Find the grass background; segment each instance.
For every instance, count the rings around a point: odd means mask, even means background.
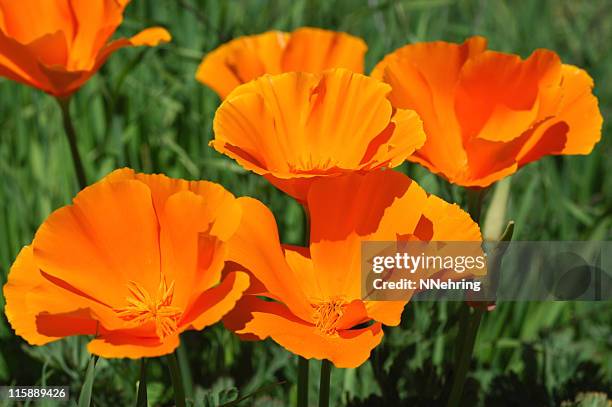
[[[173,43],[158,48],[120,50],[76,96],[72,108],[87,173],[92,181],[119,167],[128,166],[143,172],[163,172],[173,177],[218,181],[235,194],[255,196],[274,210],[284,242],[298,244],[302,235],[302,210],[260,178],[245,171],[207,146],[218,98],[193,78],[202,55],[233,37],[274,29],[289,30],[306,25],[346,31],[364,38],[369,46],[366,65],[368,72],[383,55],[408,42],[435,40],[462,41],[474,33],[488,37],[490,48],[528,56],[535,48],[546,47],[559,53],[564,62],[584,67],[594,78],[604,120],[604,138],[591,155],[578,157],[549,157],[528,166],[512,177],[507,217],[516,220],[516,240],[610,240],[612,220],[612,166],[608,119],[611,114],[612,88],[612,2],[605,0],[439,1],[327,0],[133,0],[118,34],[130,35],[145,27],[160,24],[171,30]],[[556,405],[586,391],[612,392],[612,314],[609,303],[504,303],[485,317],[476,346],[473,368],[464,396],[465,406]],[[69,150],[62,131],[59,108],[50,96],[2,79],[0,98],[0,279],[3,284],[18,250],[31,241],[34,231],[52,210],[68,203],[77,190]],[[452,365],[457,325],[457,304],[418,304],[408,306],[400,329],[387,330],[383,345],[374,352],[371,360],[358,369],[333,370],[332,405],[439,405],[444,401]],[[205,332],[184,334],[182,356],[189,361],[192,394],[198,405],[214,405],[256,391],[243,405],[284,406],[295,400],[295,358],[271,342],[243,344],[219,326]],[[89,357],[84,347],[85,338],[72,338],[40,348],[29,348],[2,319],[0,323],[0,384],[68,384],[78,393]],[[96,370],[95,405],[128,405],[134,402],[139,367],[134,362],[101,360]],[[161,359],[150,363],[149,398],[152,406],[172,403],[170,379]],[[462,192],[412,164],[401,167],[429,191],[462,204]],[[316,383],[318,363],[311,363],[311,380]]]

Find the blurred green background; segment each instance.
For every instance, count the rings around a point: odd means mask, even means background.
[[[473,34],[486,35],[491,49],[527,55],[540,46],[558,52],[564,62],[580,66],[592,74],[604,119],[604,138],[589,157],[549,157],[528,166],[512,177],[507,217],[516,221],[515,240],[609,240],[612,236],[612,172],[610,126],[612,91],[612,1],[606,0],[439,1],[261,0],[220,1],[206,0],[133,0],[117,35],[132,35],[144,27],[161,24],[171,30],[173,43],[158,48],[120,50],[76,96],[72,107],[88,177],[98,179],[115,168],[126,166],[145,172],[163,172],[174,177],[218,181],[238,196],[249,195],[260,199],[274,210],[284,242],[299,243],[302,235],[302,209],[255,175],[249,173],[208,147],[213,116],[219,101],[215,94],[194,80],[195,69],[204,54],[231,38],[273,29],[290,30],[305,25],[345,31],[364,38],[369,46],[366,67],[368,72],[383,55],[408,42],[435,40],[460,41]],[[578,394],[599,391],[612,397],[612,315],[610,303],[558,303],[503,304],[485,316],[474,352],[475,357],[463,400],[465,406],[555,406],[566,400],[582,406],[606,406],[605,396]],[[0,281],[4,284],[9,268],[19,249],[31,241],[34,231],[51,211],[70,202],[77,189],[58,106],[50,96],[2,79],[0,98]],[[357,369],[333,370],[332,405],[369,406],[444,406],[452,367],[458,305],[420,303],[407,306],[401,329],[387,329],[385,339],[369,361]],[[191,366],[189,390],[198,405],[214,405],[256,392],[240,405],[285,406],[295,401],[296,358],[272,342],[242,343],[218,326],[203,332],[183,335],[183,355]],[[14,335],[4,317],[0,320],[0,384],[67,384],[78,395],[89,357],[84,346],[87,338],[73,338],[35,349]],[[101,360],[96,370],[94,401],[97,406],[134,404],[138,364],[120,360]],[[170,378],[161,360],[150,363],[149,398],[151,405],[171,405]],[[401,167],[430,192],[463,204],[462,192],[412,164]],[[311,363],[312,401],[316,400],[319,363]]]

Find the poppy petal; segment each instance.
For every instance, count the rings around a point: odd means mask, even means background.
[[[129,1],[103,0],[94,2],[66,1],[38,1],[30,0],[21,2],[5,1],[0,2],[0,74],[16,81],[38,88],[57,97],[67,97],[84,84],[101,66],[112,52],[122,47],[146,45],[153,46],[170,40],[170,36],[166,30],[156,27],[145,30],[129,39],[123,39],[107,43],[110,38],[123,19],[122,13]]]
[[[32,247],[28,245],[21,250],[10,271],[7,283],[3,289],[6,302],[5,313],[9,322],[17,334],[33,345],[41,345],[59,339],[64,336],[79,334],[95,334],[97,323],[91,316],[88,310],[95,308],[98,313],[108,316],[109,312],[88,299],[71,293],[52,283],[41,274],[35,262]]]
[[[327,335],[320,332],[317,327],[297,319],[283,304],[268,302],[249,296],[240,302],[234,312],[249,315],[244,327],[236,333],[248,333],[258,336],[261,340],[269,337],[289,351],[308,359],[328,359],[338,368],[356,368],[367,360],[372,349],[380,343],[383,333],[380,323],[375,323],[366,328],[349,330],[341,330],[333,335]]]
[[[296,30],[292,33],[282,56],[281,64],[283,71],[317,72],[334,68],[345,68],[361,74],[364,70],[364,58],[368,47],[362,39],[344,33],[314,28],[304,27]]]
[[[235,88],[266,73],[275,74],[281,72],[280,62],[282,53],[288,39],[289,35],[278,31],[271,31],[262,34],[242,37],[235,39],[206,55],[197,70],[196,75],[197,80],[213,89],[223,100]]]
[[[171,353],[180,345],[179,335],[168,336],[161,344],[156,338],[140,338],[118,331],[112,331],[89,342],[87,348],[89,352],[104,358],[124,358],[137,359],[145,357],[156,357],[166,355]]]
[[[26,48],[13,39],[8,37],[0,30],[0,74],[12,80],[31,86],[47,89],[51,86],[41,70],[40,65],[34,55]]]
[[[312,311],[310,304],[300,289],[299,276],[287,265],[280,245],[277,227],[274,217],[268,208],[258,201],[250,198],[238,198],[243,214],[240,226],[235,234],[228,242],[229,251],[227,259],[241,265],[251,273],[266,287],[267,291],[274,294],[275,298],[286,304],[293,312],[306,320],[310,318]]]
[[[249,278],[247,274],[242,272],[234,272],[227,275],[219,285],[206,291],[199,296],[191,306],[183,315],[180,325],[184,325],[191,324],[195,330],[200,330],[221,320],[223,316],[233,309],[236,303],[249,286]]]
[[[161,268],[167,281],[175,283],[173,305],[184,308],[205,290],[219,283],[224,262],[224,254],[225,250],[222,241],[213,237],[209,233],[213,220],[206,214],[204,198],[190,191],[181,191],[169,197],[164,206],[164,211],[159,214],[160,231],[159,235],[161,252]]]
[[[524,165],[546,155],[561,154],[588,154],[601,138],[602,117],[592,91],[593,83],[587,73],[575,67],[562,64],[558,56],[552,51],[540,49],[524,60],[516,55],[486,50],[486,40],[474,36],[461,45],[442,42],[434,42],[408,45],[386,56],[375,68],[372,75],[390,84],[392,88],[389,98],[395,108],[413,109],[421,116],[428,137],[424,145],[408,159],[419,164],[457,184],[469,187],[485,187],[515,172]]]
[[[338,68],[346,68],[359,73],[363,72],[364,56],[367,47],[364,41],[345,33],[306,27],[290,33],[271,31],[260,34],[241,37],[222,45],[205,56],[196,73],[196,79],[211,88],[223,99],[227,98],[231,91],[240,85],[266,74],[279,74],[285,72],[320,72],[327,69]]]
[[[150,292],[156,292],[160,273],[160,257],[158,235],[158,222],[153,207],[150,189],[144,184],[137,181],[109,182],[104,180],[81,191],[76,197],[73,204],[62,208],[52,213],[39,229],[33,241],[34,254],[37,263],[43,271],[55,277],[68,282],[77,289],[110,306],[123,305],[125,298],[129,295],[128,282],[135,279]],[[114,286],[102,285],[98,281],[111,279]]]

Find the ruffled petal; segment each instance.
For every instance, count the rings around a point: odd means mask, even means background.
[[[418,43],[405,46],[386,56],[373,70],[372,76],[380,79],[391,85],[392,89],[389,97],[394,107],[415,110],[423,121],[427,141],[409,160],[418,162],[434,172],[440,172],[451,179],[464,171],[467,164],[467,156],[462,144],[461,128],[455,114],[454,90],[462,68],[470,56],[480,55],[486,47],[486,40],[481,37],[472,37],[461,45],[442,42]]]
[[[291,35],[282,56],[281,66],[283,71],[319,72],[327,69],[338,68],[345,68],[361,74],[364,70],[364,59],[367,48],[366,43],[360,38],[341,32],[306,27],[295,30]]]
[[[196,73],[196,79],[214,90],[222,98],[226,98],[233,89],[242,84],[250,81],[266,73],[273,74],[281,73],[281,56],[290,35],[277,31],[270,31],[262,34],[237,38],[207,54],[199,66]]]
[[[598,99],[592,94],[593,81],[586,71],[571,65],[563,65],[562,72],[563,77],[561,87],[563,96],[558,117],[569,126],[566,144],[561,154],[589,154],[596,143],[600,142],[603,119],[598,106]]]
[[[321,298],[345,297],[348,301],[361,298],[361,280],[362,272],[361,245],[364,240],[395,241],[401,238],[448,241],[481,240],[479,227],[468,214],[456,205],[448,203],[433,195],[427,195],[424,190],[408,177],[398,172],[387,170],[329,178],[318,181],[312,185],[307,201],[311,224],[311,236],[310,253],[313,265],[318,275],[317,280]],[[424,222],[431,226],[424,230]],[[399,315],[395,315],[392,320],[396,321]]]
[[[156,27],[147,29],[129,39],[123,39],[108,43],[109,39],[122,21],[122,15],[128,1],[102,0],[94,2],[78,2],[63,0],[51,0],[49,1],[1,1],[0,9],[0,74],[14,80],[40,89],[57,97],[64,98],[76,91],[98,70],[112,52],[122,47],[146,45],[153,46],[170,40],[170,36],[165,29]]]
[[[271,212],[259,201],[249,198],[239,198],[243,214],[241,224],[234,236],[228,242],[229,251],[227,260],[237,263],[243,267],[265,286],[267,290],[274,298],[283,302],[297,315],[306,320],[310,318],[312,311],[309,303],[301,289],[300,278],[286,263],[279,240],[276,222]]]
[[[124,358],[137,359],[145,357],[156,357],[166,355],[172,353],[180,344],[179,335],[168,336],[161,344],[157,338],[136,337],[132,334],[119,331],[111,331],[89,342],[87,348],[90,353],[106,358]]]
[[[390,87],[378,81],[343,69],[334,69],[320,74],[292,73],[263,77],[235,89],[217,110],[213,125],[216,138],[210,143],[216,150],[231,157],[247,169],[263,175],[279,188],[304,204],[309,186],[318,178],[339,175],[350,172],[371,170],[375,168],[399,165],[423,143],[425,137],[420,119],[413,111],[392,109],[386,96]]]
[[[367,360],[372,349],[380,343],[383,333],[380,323],[375,323],[365,328],[349,330],[341,330],[333,335],[327,335],[320,332],[316,326],[307,323],[297,318],[282,304],[271,302],[266,302],[255,297],[249,296],[240,301],[233,313],[243,316],[241,321],[235,318],[233,327],[238,328],[237,333],[254,335],[261,339],[269,337],[289,351],[308,359],[329,359],[337,368],[356,368]]]
[[[122,305],[129,295],[128,282],[132,280],[137,281],[150,292],[157,292],[160,273],[159,228],[149,189],[146,185],[138,181],[109,182],[104,180],[85,189],[76,196],[73,205],[64,207],[52,213],[39,229],[33,241],[34,254],[37,263],[44,272],[65,282],[103,303],[112,306]],[[113,281],[113,286],[99,283],[103,281]]]
[[[215,287],[208,290],[200,295],[183,315],[179,325],[191,325],[193,329],[200,330],[221,320],[222,317],[232,310],[239,299],[249,286],[249,278],[247,274],[242,272],[234,272],[227,275],[221,283]]]
[[[163,211],[159,216],[160,232],[159,236],[161,251],[161,268],[167,281],[175,283],[174,288],[173,305],[183,309],[204,291],[220,282],[226,248],[222,241],[209,234],[213,220],[206,214],[204,198],[189,191],[181,191],[168,198]]]
[[[333,68],[345,68],[359,73],[363,72],[364,57],[367,47],[363,40],[344,33],[314,28],[299,28],[292,33],[271,31],[260,34],[240,37],[222,45],[205,56],[196,73],[196,79],[211,88],[224,100],[234,88],[266,74],[279,74],[285,72],[310,72],[314,73]]]
[[[386,56],[375,68],[372,75],[390,84],[393,89],[389,97],[394,107],[413,109],[421,116],[428,137],[424,145],[408,159],[419,164],[457,184],[469,187],[485,187],[515,172],[522,166],[546,155],[557,154],[588,154],[601,137],[602,118],[592,91],[593,83],[588,74],[576,67],[562,64],[557,54],[548,50],[537,50],[525,60],[516,55],[486,50],[486,42],[481,37],[473,37],[461,45],[437,42],[408,45]]]
[[[7,282],[3,289],[6,302],[5,313],[9,322],[17,334],[23,338],[32,345],[41,345],[67,336],[81,334],[95,334],[98,326],[94,313],[108,317],[111,311],[83,296],[79,296],[53,283],[43,276],[35,262],[32,247],[28,245],[21,250],[10,271]]]
[[[52,89],[47,78],[41,69],[36,56],[32,54],[30,49],[11,38],[6,36],[3,32],[0,31],[0,75],[29,86],[37,87],[49,93]]]

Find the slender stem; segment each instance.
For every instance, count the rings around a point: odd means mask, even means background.
[[[76,133],[74,128],[69,109],[70,102],[71,98],[60,99],[58,98],[57,100],[61,109],[64,129],[67,137],[70,148],[76,176],[80,189],[84,189],[88,185],[80,154],[78,149]]]
[[[193,396],[193,382],[188,358],[186,352],[185,346],[179,346],[177,349],[177,354],[178,362],[181,373],[183,380],[185,391],[187,397],[192,398]]]
[[[302,357],[298,355],[298,378],[297,401],[297,407],[307,407],[308,405],[309,376],[309,360]]]
[[[138,386],[137,399],[136,407],[148,407],[147,392],[146,366],[147,359],[143,357],[140,363],[140,378]]]
[[[309,247],[310,243],[310,217],[308,209],[306,205],[302,205],[303,211],[303,244],[305,247]]]
[[[331,370],[332,366],[330,360],[324,359],[321,365],[320,383],[319,394],[319,407],[329,407],[330,397]]]
[[[467,377],[476,339],[482,316],[484,312],[484,308],[470,308],[465,302],[462,306],[469,314],[465,323],[460,329],[459,334],[462,339],[459,345],[456,360],[456,365],[449,399],[447,407],[456,407],[460,405],[463,392],[463,388]]]
[[[184,390],[181,374],[175,353],[167,355],[167,360],[171,376],[171,379],[174,391],[175,401],[176,407],[186,407],[185,391]]]
[[[473,219],[476,223],[480,223],[481,212],[483,200],[486,193],[488,189],[467,189],[467,209],[469,213]]]
[[[449,400],[447,406],[452,407],[459,406],[463,392],[463,388],[469,372],[469,368],[477,336],[483,313],[483,307],[478,307],[473,309],[465,303],[462,303],[460,313],[460,323],[458,332],[454,375]],[[483,199],[488,189],[467,189],[467,209],[472,218],[475,222],[479,223],[481,215]]]

